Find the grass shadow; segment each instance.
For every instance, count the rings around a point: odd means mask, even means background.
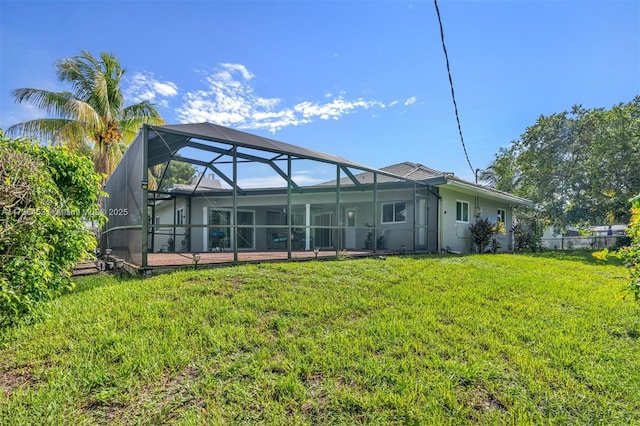
[[[132,281],[136,281],[140,278],[130,276],[126,274],[121,275],[117,274],[97,274],[95,275],[85,276],[73,278],[75,284],[74,288],[63,292],[60,297],[65,297],[71,294],[76,294],[92,290],[96,288]]]
[[[552,260],[560,260],[577,261],[589,264],[610,264],[618,266],[624,266],[624,262],[620,259],[611,257],[606,260],[601,260],[592,255],[598,251],[584,250],[544,250],[534,253],[528,253],[531,257],[554,259]]]

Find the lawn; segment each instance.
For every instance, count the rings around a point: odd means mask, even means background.
[[[47,317],[5,331],[0,337],[0,424],[227,424],[250,423],[281,424],[514,424],[640,424],[640,307],[629,298],[622,300],[626,271],[622,265],[597,261],[586,254],[403,257],[239,266],[212,270],[184,271],[141,280],[104,276],[79,279],[77,290],[47,304]]]

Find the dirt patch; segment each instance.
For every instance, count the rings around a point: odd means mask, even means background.
[[[480,385],[472,390],[470,396],[465,404],[473,409],[470,414],[470,420],[478,421],[479,413],[490,411],[505,413],[509,410],[496,396],[484,387],[484,385]]]
[[[201,373],[195,368],[190,366],[185,368],[173,377],[167,373],[158,381],[148,384],[141,389],[138,394],[123,402],[120,398],[101,400],[98,393],[84,407],[94,418],[99,423],[117,423],[126,425],[144,423],[163,424],[179,417],[181,413],[193,407],[199,407],[205,412],[205,401],[197,396],[194,390],[196,381]]]
[[[32,372],[32,364],[25,364],[27,365],[11,367],[4,365],[0,365],[0,390],[9,397],[13,394],[14,391],[20,388],[30,386],[36,382],[35,378]]]

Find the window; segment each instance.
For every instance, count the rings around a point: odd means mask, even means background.
[[[184,223],[184,208],[179,208],[176,210],[175,223],[177,225],[183,225]]]
[[[469,203],[465,201],[457,201],[456,204],[456,221],[468,223],[469,221]]]
[[[506,210],[502,209],[498,209],[497,212],[497,222],[506,222]]]
[[[406,202],[395,202],[395,203],[382,204],[382,223],[402,223],[406,222]]]
[[[346,226],[349,227],[355,227],[355,211],[353,210],[348,210],[346,214]]]

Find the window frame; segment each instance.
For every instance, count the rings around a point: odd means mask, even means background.
[[[393,202],[381,203],[381,217],[380,215],[381,224],[401,224],[407,222],[407,201],[395,201]],[[397,216],[396,214],[397,210],[396,205],[401,205],[399,204],[404,204],[404,208],[400,211],[404,210],[404,216],[403,220],[397,220]],[[392,221],[385,221],[385,216],[384,211],[386,206],[392,206]]]
[[[506,216],[507,214],[506,209],[498,208],[497,210],[497,214],[496,221],[506,223]]]
[[[470,204],[468,201],[460,200],[456,200],[456,222],[459,223],[469,223],[470,219]],[[466,221],[465,218],[465,212],[464,207],[466,204]],[[460,208],[458,207],[461,206]],[[460,212],[460,217],[459,215]]]
[[[176,208],[175,213],[174,222],[176,226],[180,226],[185,224],[185,219],[184,214],[185,216],[185,211],[184,207],[178,207],[180,208]]]

